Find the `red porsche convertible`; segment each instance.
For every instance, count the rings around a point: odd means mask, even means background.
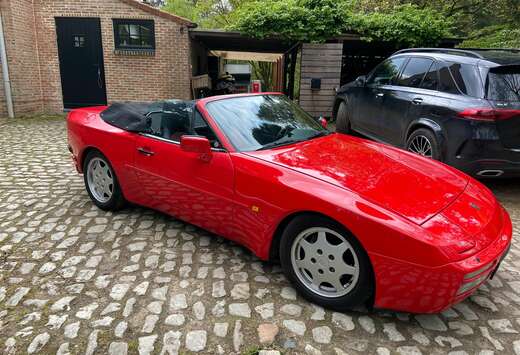
[[[118,210],[126,201],[156,209],[240,243],[264,260],[279,260],[287,276],[301,295],[313,302],[338,311],[361,304],[417,313],[439,312],[468,296],[496,272],[511,243],[512,225],[508,214],[488,189],[475,180],[443,164],[388,146],[343,134],[331,133],[282,94],[263,94],[222,96],[193,101],[171,101],[123,104],[74,110],[68,116],[69,147],[78,171],[83,174],[86,188],[93,202],[101,209]]]

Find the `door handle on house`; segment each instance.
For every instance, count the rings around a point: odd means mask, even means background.
[[[147,156],[153,156],[155,153],[146,149],[142,147],[138,147],[140,148],[137,148],[137,151],[141,154]]]
[[[103,86],[103,81],[101,75],[101,69],[98,65],[98,84],[99,88],[102,88]]]
[[[377,93],[376,96],[376,98],[380,98],[384,97],[384,93]]]
[[[422,104],[423,100],[422,98],[414,98],[412,101],[413,104],[418,105]]]

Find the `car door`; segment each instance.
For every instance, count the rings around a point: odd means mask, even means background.
[[[378,137],[385,142],[395,145],[401,145],[403,134],[406,130],[408,121],[413,118],[409,113],[410,106],[420,106],[425,99],[423,90],[420,87],[423,80],[433,63],[432,59],[424,57],[411,57],[407,62],[394,82],[386,87],[386,91],[382,101],[382,106],[381,119],[379,120]]]
[[[352,122],[353,129],[371,135],[377,135],[382,117],[382,101],[388,90],[388,86],[393,82],[397,76],[401,67],[407,58],[403,56],[390,58],[378,65],[368,77],[364,86],[360,90],[356,102],[357,109]]]
[[[136,150],[135,167],[140,184],[147,194],[152,207],[218,234],[227,235],[232,227],[234,174],[232,162],[228,152],[221,148],[213,133],[200,113],[196,109],[193,115],[197,117],[198,127],[194,131],[192,125],[170,125],[168,120],[172,119],[171,115],[160,113],[150,115],[152,127],[169,127],[167,136],[163,136],[164,130],[156,131],[152,130],[152,134],[140,134],[136,142]],[[198,134],[197,130],[204,133],[212,144],[212,154],[210,160],[203,160],[196,154],[181,150],[180,139],[185,134]]]

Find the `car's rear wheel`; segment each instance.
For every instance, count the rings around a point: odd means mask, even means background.
[[[325,217],[314,215],[303,215],[295,218],[287,226],[283,233],[280,248],[281,264],[287,276],[302,296],[314,303],[336,310],[345,310],[365,303],[372,294],[373,286],[372,271],[368,257],[358,241],[340,225]]]
[[[430,130],[423,128],[421,128],[414,131],[409,137],[407,141],[407,150],[415,153],[425,157],[437,160],[441,160],[440,147],[436,137],[434,133]]]
[[[350,115],[347,105],[344,101],[342,101],[339,106],[336,115],[336,131],[340,133],[344,133],[347,134],[351,132]]]
[[[95,205],[104,210],[117,210],[123,207],[125,202],[117,177],[111,165],[106,157],[98,151],[90,151],[85,158],[83,168],[85,185],[88,193]]]

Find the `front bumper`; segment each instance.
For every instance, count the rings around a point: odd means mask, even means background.
[[[82,172],[82,171],[79,160],[76,154],[74,154],[74,151],[71,145],[68,145],[68,151],[70,152],[72,161],[77,172],[81,174]]]
[[[431,268],[420,265],[404,262],[378,255],[370,255],[376,277],[376,293],[373,307],[416,313],[438,313],[461,301],[469,296],[490,277],[494,274],[510,248],[512,237],[512,227],[510,218],[506,211],[500,206],[503,222],[500,231],[494,241],[477,253],[462,260],[444,265],[439,267]]]

